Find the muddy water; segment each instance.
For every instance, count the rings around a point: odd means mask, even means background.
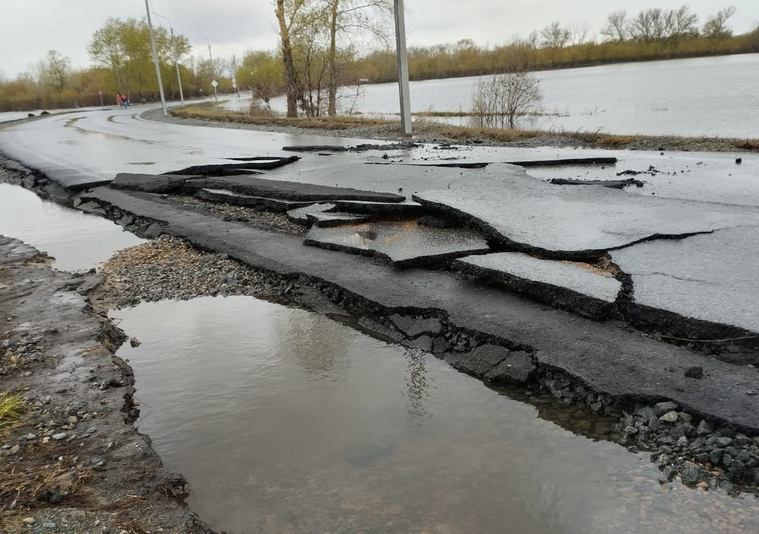
[[[576,435],[539,416],[536,409],[490,389],[427,354],[407,351],[374,339],[323,316],[245,297],[150,303],[113,313],[128,334],[143,342],[135,349],[125,345],[118,354],[133,365],[141,408],[140,430],[150,435],[167,468],[185,474],[194,490],[188,502],[213,528],[234,533],[407,533],[562,533],[759,532],[759,499],[684,488],[681,484],[661,485],[659,472],[643,454],[635,455],[616,445]],[[589,431],[604,424],[584,422]]]
[[[90,269],[105,261],[117,250],[144,242],[112,222],[49,202],[42,200],[32,192],[15,185],[0,183],[0,235],[20,239],[55,258],[55,267],[61,270],[73,271]]]

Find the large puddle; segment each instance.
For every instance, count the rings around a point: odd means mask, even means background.
[[[115,252],[121,249],[144,242],[112,222],[102,218],[71,209],[40,199],[36,194],[21,187],[0,182],[0,235],[19,239],[56,259],[54,266],[59,270],[74,271],[90,269],[105,261]]]
[[[411,352],[369,337],[327,317],[246,297],[231,297],[149,303],[112,313],[126,332],[143,343],[135,348],[125,345],[118,353],[133,365],[142,413],[138,428],[150,436],[167,469],[185,474],[191,485],[190,506],[215,529],[239,533],[566,533],[759,532],[759,500],[752,496],[732,498],[723,493],[689,489],[679,483],[660,485],[661,475],[644,454],[635,455],[614,444],[578,436],[539,416],[537,409],[492,390],[425,353]]]

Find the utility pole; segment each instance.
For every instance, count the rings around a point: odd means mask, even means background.
[[[174,52],[175,66],[178,84],[180,95],[181,105],[184,107],[185,104],[183,94],[183,90],[178,62],[178,54],[176,44],[174,37],[173,27],[169,18],[154,11],[153,10],[153,14],[167,20],[170,28],[171,42],[173,46]]]
[[[236,79],[236,73],[237,69],[236,62],[236,58],[234,50],[228,47],[223,47],[228,50],[232,51],[232,70],[233,68],[232,77],[232,84],[237,96],[240,109],[242,112],[242,106],[240,93]]]
[[[170,24],[170,29],[171,39],[174,46],[175,66],[178,83],[178,86],[180,94],[180,98],[182,107],[185,105],[182,85],[179,67],[178,64],[178,55],[177,50],[176,43],[174,39],[173,26],[172,28]]]
[[[218,103],[217,88],[218,83],[215,78],[215,71],[212,54],[210,42],[209,40],[208,44],[209,56],[211,65],[212,79],[211,84],[213,88],[215,101]]]
[[[412,132],[410,105],[408,62],[406,46],[405,18],[404,5],[403,0],[394,0],[394,7],[396,38],[396,50],[399,80],[399,90],[401,117],[401,125],[404,136],[411,136]]]
[[[164,116],[168,116],[165,99],[161,74],[159,65],[155,39],[153,31],[152,24],[148,2],[150,0],[145,0],[145,3],[147,15],[152,52],[157,76],[160,96],[163,114]]]

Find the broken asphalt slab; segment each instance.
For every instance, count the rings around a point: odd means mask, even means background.
[[[302,207],[310,205],[311,201],[296,201],[282,200],[265,197],[246,195],[223,189],[202,189],[194,193],[196,197],[208,201],[238,206],[253,207],[261,207],[274,212],[285,212]]]
[[[151,174],[125,173],[119,173],[111,183],[111,187],[122,189],[141,191],[152,193],[169,193],[179,190],[188,179],[193,178],[199,178],[200,176],[168,174],[157,175]]]
[[[635,195],[602,187],[555,186],[527,176],[508,173],[499,178],[497,164],[479,171],[481,176],[455,188],[422,191],[413,195],[414,200],[427,207],[459,218],[478,227],[489,237],[508,249],[537,252],[547,257],[565,259],[580,259],[593,258],[607,251],[656,237],[682,237],[748,223],[749,218],[715,206],[706,209],[688,202]]]
[[[351,253],[378,257],[390,262],[397,268],[425,267],[438,268],[444,267],[457,257],[486,253],[491,251],[485,240],[475,231],[463,229],[444,229],[425,226],[413,221],[390,222],[380,221],[367,223],[346,225],[327,228],[322,225],[314,225],[309,231],[304,240],[305,245],[325,248]]]
[[[276,180],[247,175],[215,178],[205,178],[188,180],[184,185],[184,190],[192,192],[202,189],[212,189],[227,190],[244,195],[289,201],[318,203],[319,202],[329,202],[336,199],[362,201],[397,203],[403,202],[406,197],[392,193],[387,193],[343,187],[335,187],[302,182]]]
[[[601,323],[520,299],[514,296],[461,279],[447,272],[419,270],[396,271],[383,264],[360,257],[316,248],[304,249],[300,238],[256,229],[241,223],[225,222],[211,216],[185,210],[156,195],[123,191],[100,187],[86,194],[86,198],[135,217],[157,221],[161,232],[186,239],[200,248],[224,253],[250,266],[286,275],[298,276],[342,290],[391,313],[410,310],[444,314],[449,324],[513,344],[532,355],[536,365],[560,369],[583,382],[587,387],[621,400],[657,401],[671,399],[695,415],[708,417],[756,432],[759,428],[759,397],[753,396],[759,377],[755,368],[734,365],[694,353],[684,348],[655,341],[616,322]],[[687,377],[685,372],[695,366],[703,367],[703,379]]]
[[[335,200],[380,203],[401,203],[405,201],[405,197],[397,194],[358,190],[353,188],[344,188],[289,181],[271,180],[250,175],[239,175],[207,178],[195,175],[167,174],[155,175],[145,174],[119,173],[114,180],[112,186],[116,188],[153,193],[185,192],[193,194],[203,190],[211,190],[224,191],[230,197],[237,195],[265,199],[304,203],[327,202]],[[254,203],[242,205],[254,205]]]
[[[453,268],[470,275],[481,281],[494,285],[519,295],[525,295],[537,301],[562,309],[572,311],[597,320],[610,319],[615,314],[617,296],[623,285],[609,273],[593,270],[589,265],[538,259],[521,253],[498,253],[461,258],[453,262]]]
[[[759,350],[759,286],[755,269],[759,262],[759,227],[721,229],[711,234],[694,236],[680,241],[656,241],[644,243],[611,252],[612,261],[625,273],[630,276],[634,290],[627,314],[632,323],[644,328],[651,328],[656,325],[668,334],[685,339],[705,339]]]
[[[238,158],[226,158],[240,161],[242,163],[197,165],[174,171],[170,171],[163,174],[186,175],[221,176],[239,174],[243,171],[272,170],[300,160],[298,156],[292,156],[288,157],[260,157]]]

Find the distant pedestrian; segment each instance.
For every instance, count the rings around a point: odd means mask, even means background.
[[[128,98],[126,94],[122,94],[121,97],[121,101],[124,108],[125,109],[127,109],[129,104]]]
[[[116,103],[119,108],[123,107],[122,106],[122,100],[121,95],[117,93],[116,98]]]

